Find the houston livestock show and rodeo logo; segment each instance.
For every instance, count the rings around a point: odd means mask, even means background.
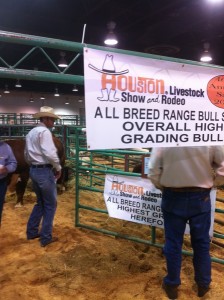
[[[127,98],[133,100],[129,102],[135,102],[144,103],[146,97],[133,95],[131,99],[131,94],[126,92],[134,93],[132,92],[142,93],[146,93],[153,94],[151,93],[162,94],[165,98],[165,85],[164,80],[160,79],[146,78],[140,76],[136,78],[131,76],[126,76],[125,74],[129,73],[129,69],[125,69],[121,71],[116,71],[114,60],[114,55],[106,54],[103,64],[101,69],[91,64],[87,65],[92,69],[102,74],[101,81],[101,95],[96,98],[100,101],[107,101],[116,102],[120,100],[125,101]],[[210,101],[215,106],[224,109],[224,75],[214,76],[208,83],[207,86],[207,94]],[[179,89],[175,87],[170,87],[170,95],[178,93]],[[117,91],[121,92],[122,99],[117,96]],[[189,95],[194,97],[193,91]],[[203,95],[204,92],[200,91],[200,95],[204,96]],[[110,75],[109,77],[106,75]]]
[[[146,99],[146,96],[138,95],[143,93],[150,94],[164,94],[165,88],[164,80],[160,79],[148,78],[140,76],[136,77],[125,75],[130,72],[128,68],[121,71],[116,71],[113,55],[106,54],[101,70],[92,64],[88,64],[89,68],[90,68],[102,74],[101,79],[101,95],[96,98],[100,101],[105,101],[118,102],[116,101],[130,102],[149,103],[153,99]],[[121,97],[117,97],[117,91],[121,92]],[[136,92],[138,94],[132,94]],[[159,102],[156,99],[155,102]]]
[[[163,104],[180,105],[185,105],[186,101],[184,97],[188,96],[193,97],[204,97],[204,92],[201,88],[196,90],[191,88],[179,88],[175,85],[166,86],[165,79],[141,76],[137,76],[125,75],[131,71],[126,69],[120,71],[116,71],[114,60],[114,55],[106,54],[102,65],[102,69],[99,68],[90,63],[89,62],[88,67],[97,72],[102,74],[101,79],[101,94],[96,98],[100,101],[106,101],[117,102],[121,100],[122,102],[149,103],[155,102]],[[155,95],[152,98],[148,95]],[[118,92],[120,92],[120,96],[118,96]]]

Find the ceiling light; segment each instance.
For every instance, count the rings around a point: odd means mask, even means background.
[[[5,85],[5,89],[4,92],[5,94],[9,94],[10,92],[8,89],[8,85]]]
[[[62,68],[66,68],[68,65],[65,59],[65,52],[60,52],[60,55],[61,57],[59,61],[58,66]]]
[[[35,102],[34,101],[33,96],[31,94],[29,101],[31,103]]]
[[[108,23],[107,26],[107,27],[109,31],[104,41],[105,44],[108,45],[112,46],[117,44],[118,42],[117,38],[113,31],[115,29],[116,25],[116,23],[112,21]]]
[[[222,0],[209,0],[209,2],[214,3],[220,3],[224,1]]]
[[[70,104],[67,100],[65,103],[65,105],[69,105]]]
[[[15,85],[15,87],[20,88],[22,87],[21,83],[20,83],[19,79],[18,79]]]
[[[42,96],[41,94],[40,99],[41,100],[45,100],[46,99],[43,94]]]
[[[79,99],[78,102],[83,102],[83,100],[81,99]]]
[[[209,50],[210,44],[206,42],[205,44],[204,42],[204,50],[200,59],[200,61],[204,62],[208,62],[212,61],[212,57],[210,52]]]
[[[59,97],[60,95],[57,88],[55,88],[55,91],[54,96]]]
[[[72,91],[77,92],[78,90],[77,86],[75,85],[74,84]]]

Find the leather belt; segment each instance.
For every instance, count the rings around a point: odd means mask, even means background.
[[[174,192],[202,192],[209,191],[212,189],[210,188],[194,187],[184,187],[176,188],[168,187],[164,187],[164,189],[167,189]]]
[[[50,164],[40,164],[36,165],[31,165],[31,168],[50,168],[54,167]]]

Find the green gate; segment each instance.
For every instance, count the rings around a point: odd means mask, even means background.
[[[158,228],[151,226],[129,222],[108,217],[108,214],[103,197],[105,176],[106,174],[132,176],[139,176],[139,174],[131,172],[136,163],[141,163],[143,154],[139,151],[127,150],[100,150],[88,151],[86,147],[86,140],[82,128],[75,128],[75,140],[74,144],[76,148],[75,166],[76,182],[76,199],[75,222],[75,226],[93,230],[116,237],[123,238],[136,242],[143,243],[152,246],[163,248],[164,242],[163,229]],[[216,247],[215,245],[224,245],[218,241],[224,239],[224,235],[215,228],[214,237],[215,239],[211,245],[211,254]],[[212,256],[212,261],[224,264],[224,261],[221,256],[219,257]],[[215,214],[223,216],[224,210],[217,207]],[[192,251],[183,249],[182,253],[186,255],[192,255]],[[185,240],[188,250],[190,242],[189,238],[185,235]],[[141,236],[136,235],[136,228],[142,229],[137,232],[141,231]],[[223,202],[223,199],[217,199],[217,203]],[[90,158],[87,160],[83,159],[86,157]],[[215,223],[215,227],[220,225]],[[120,228],[119,232],[116,228]]]

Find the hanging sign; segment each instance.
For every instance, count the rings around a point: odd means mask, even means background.
[[[129,148],[189,146],[214,145],[224,145],[224,71],[220,68],[216,68],[204,66],[199,63],[189,64],[122,54],[88,48],[84,48],[85,107],[86,115],[87,143],[89,149],[122,149]]]

